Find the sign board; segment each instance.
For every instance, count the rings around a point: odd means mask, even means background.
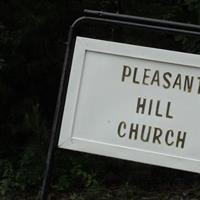
[[[105,41],[80,37],[77,37],[75,46],[70,77],[62,122],[58,147],[62,148],[91,153],[162,166],[196,172],[200,172],[200,56],[198,55],[158,49]]]

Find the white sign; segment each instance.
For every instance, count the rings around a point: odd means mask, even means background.
[[[59,141],[59,147],[62,148],[97,154],[151,164],[196,172],[200,172],[200,56],[197,55],[144,47],[106,41],[77,37],[75,47],[70,78],[63,116]]]

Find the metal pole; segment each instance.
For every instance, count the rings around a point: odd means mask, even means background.
[[[84,12],[84,13],[86,16],[102,18],[110,19],[115,20],[131,22],[143,24],[157,26],[167,27],[171,28],[180,29],[191,31],[200,31],[200,26],[198,25],[182,23],[156,19],[151,18],[147,18],[143,17],[133,16],[121,14],[111,13],[107,12],[97,11],[85,9]]]
[[[190,29],[185,26],[185,28],[178,26],[173,25],[168,27],[156,24],[157,23],[147,24],[138,22],[128,21],[129,20],[125,21],[116,19],[103,18],[101,15],[101,17],[97,17],[86,16],[79,18],[73,23],[73,26],[77,26],[77,23],[90,21],[102,23],[113,24],[117,24],[129,26],[134,26],[139,28],[150,29],[154,30],[163,31],[171,33],[177,33],[187,35],[200,36],[200,31],[200,26],[196,26],[199,28],[199,30],[195,29]],[[161,22],[163,22],[162,19]],[[116,15],[118,14],[113,14]],[[193,26],[192,24],[191,26]],[[195,26],[197,25],[193,25]]]
[[[64,62],[63,67],[60,84],[56,107],[54,118],[49,146],[46,162],[45,173],[44,171],[44,176],[40,192],[39,193],[39,200],[47,200],[48,195],[47,193],[49,189],[50,183],[50,178],[52,170],[55,153],[55,152],[57,145],[59,134],[59,127],[58,127],[61,122],[61,118],[62,112],[61,107],[63,99],[63,90],[67,80],[68,80],[67,71],[67,66],[70,64],[72,57],[70,53],[70,49],[72,48],[73,44],[73,29],[71,26],[69,31],[68,38],[68,43],[67,45],[65,58]]]

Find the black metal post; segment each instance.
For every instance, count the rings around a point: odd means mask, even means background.
[[[183,34],[196,36],[200,36],[200,26],[176,22],[141,17],[125,15],[105,12],[88,10],[84,11],[85,16],[79,18],[74,22],[70,28],[68,36],[68,42],[61,78],[59,91],[57,101],[55,113],[54,120],[52,128],[52,132],[49,145],[48,153],[46,161],[46,165],[42,184],[38,199],[41,200],[46,200],[48,195],[48,191],[50,183],[50,180],[54,157],[58,140],[63,111],[65,101],[66,93],[66,87],[68,83],[68,77],[71,66],[72,59],[73,55],[73,51],[75,40],[76,34],[75,36],[75,31],[81,23],[88,22],[94,22],[110,24],[118,24],[128,26],[133,26],[141,28],[159,30],[157,31],[162,31]]]
[[[67,65],[68,67],[70,63],[72,58],[72,53],[71,55],[70,49],[72,48],[73,44],[72,45],[73,39],[73,27],[71,26],[69,30],[67,47],[66,49],[66,53],[61,76],[59,91],[58,95],[57,100],[56,108],[54,118],[52,129],[52,132],[50,140],[48,152],[46,161],[46,165],[45,169],[44,176],[41,188],[38,199],[41,200],[46,200],[48,196],[47,192],[48,192],[50,184],[50,181],[54,158],[57,145],[58,141],[59,133],[58,123],[59,125],[61,123],[62,111],[60,108],[60,105],[63,104],[63,88],[66,84],[66,80],[68,80],[67,73]]]

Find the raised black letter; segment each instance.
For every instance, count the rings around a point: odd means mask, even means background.
[[[162,130],[160,128],[156,128],[155,126],[154,130],[155,128],[154,132],[153,143],[156,143],[156,140],[160,145],[161,143],[160,138],[162,135]]]
[[[124,65],[123,68],[122,78],[122,82],[124,82],[125,78],[125,77],[129,77],[131,74],[131,68],[128,66]]]
[[[123,125],[123,129],[126,129],[126,123],[122,121],[122,122],[119,123],[118,129],[118,133],[119,137],[123,137],[127,134],[125,133],[122,134],[121,131]]]
[[[147,75],[147,72],[151,70],[149,69],[144,69],[144,74],[142,83],[145,85],[147,85],[149,84],[145,82],[146,79],[150,77],[150,76]]]
[[[180,131],[179,130],[177,138],[176,147],[178,147],[180,142],[181,146],[181,148],[184,148],[185,141],[186,135],[188,133],[184,132],[183,131],[183,136],[181,137],[182,132]]]
[[[135,128],[134,129],[134,125],[132,122],[131,125],[129,135],[129,139],[132,139],[132,134],[135,133],[134,137],[135,135],[134,139],[136,140],[137,139],[138,131],[138,125],[137,123]]]
[[[168,146],[170,146],[174,144],[174,141],[169,142],[169,135],[172,139],[174,136],[174,132],[172,130],[168,130],[165,137],[165,141]]]
[[[166,89],[170,88],[170,80],[168,79],[172,77],[172,74],[170,72],[167,72],[163,74],[163,78],[166,83],[166,85],[164,83],[163,86]],[[167,76],[169,76],[167,77]],[[170,77],[168,78],[168,77]]]
[[[153,78],[151,82],[151,85],[155,84],[153,83],[156,82],[158,87],[160,84],[159,72],[157,69],[154,74]]]
[[[190,76],[185,76],[184,90],[184,91],[188,90],[187,91],[189,94],[192,90],[193,82],[194,78],[192,75],[190,80],[189,77]]]
[[[140,108],[141,110],[141,114],[144,114],[145,107],[146,103],[146,99],[144,98],[143,97],[143,102],[141,102],[141,97],[139,97],[138,100],[137,104],[136,113],[139,113]]]
[[[146,126],[144,125],[142,126],[141,139],[142,141],[147,142],[149,141],[151,130],[151,126],[148,127],[148,132],[146,136],[146,138],[144,138],[144,135]]]
[[[170,111],[171,103],[172,102],[168,102],[167,105],[167,106],[166,118],[171,118],[172,120],[173,116],[170,116],[169,111]]]

